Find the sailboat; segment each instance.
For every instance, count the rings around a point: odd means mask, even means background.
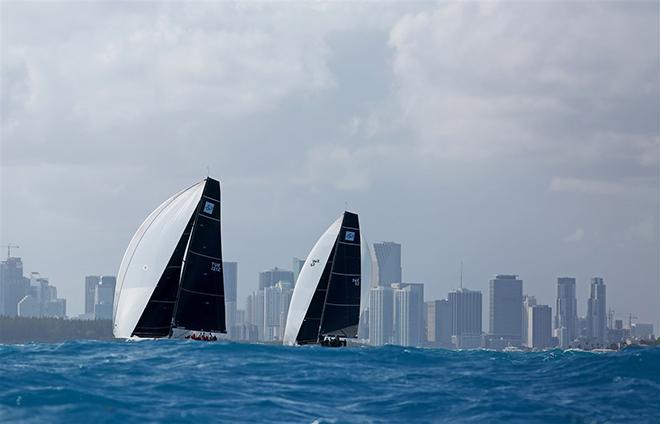
[[[209,340],[217,339],[216,333],[226,333],[220,218],[220,182],[211,178],[206,178],[169,198],[150,214],[138,229],[128,245],[119,269],[113,309],[113,335],[118,338],[147,338],[180,337]]]
[[[357,338],[361,308],[362,274],[362,259],[361,238],[358,214],[345,211],[326,231],[312,248],[299,274],[290,303],[283,340],[283,344],[290,345],[319,344],[325,346],[345,346],[347,339]]]

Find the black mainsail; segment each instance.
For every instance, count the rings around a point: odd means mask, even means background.
[[[222,257],[221,250],[220,225],[220,187],[218,181],[208,178],[203,193],[194,216],[194,221],[183,264],[181,275],[177,301],[174,311],[172,326],[185,329],[212,332],[226,332]]]
[[[338,336],[344,338],[357,338],[360,308],[361,276],[361,251],[359,222],[358,215],[350,212],[344,212],[341,226],[333,247],[296,338],[298,344],[318,343],[328,336]]]

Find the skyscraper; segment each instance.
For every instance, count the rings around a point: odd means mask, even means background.
[[[263,292],[264,294],[264,340],[268,341],[273,340],[282,340],[284,329],[286,322],[286,318],[293,291],[290,282],[283,282],[281,281],[271,287],[265,288]]]
[[[224,291],[225,300],[231,302],[237,302],[237,289],[238,267],[238,262],[223,261],[223,269]]]
[[[456,348],[467,348],[478,347],[473,344],[476,339],[481,337],[482,329],[482,293],[478,291],[474,291],[463,288],[459,288],[448,293],[448,301],[451,312],[452,338],[455,342]]]
[[[371,344],[379,346],[392,342],[393,310],[393,291],[391,287],[379,286],[370,289],[369,308],[369,339]]]
[[[48,317],[66,318],[66,299],[55,298],[44,305],[43,316]]]
[[[420,283],[400,283],[391,285],[394,291],[393,295],[394,309],[393,331],[394,343],[403,346],[418,346],[422,343],[424,331],[424,285]]]
[[[288,270],[281,269],[277,267],[273,268],[259,273],[259,290],[263,290],[264,288],[271,287],[280,281],[290,282],[293,287],[294,282],[293,272]]]
[[[378,286],[389,286],[392,284],[402,282],[401,251],[401,244],[391,242],[373,243],[373,245],[377,264],[376,271],[377,275],[375,280]]]
[[[527,319],[528,325],[526,345],[531,348],[542,349],[553,347],[552,330],[552,315],[551,308],[547,305],[531,305],[526,310],[528,318]]]
[[[569,347],[570,343],[577,338],[577,322],[578,318],[577,313],[576,282],[575,278],[561,277],[557,279],[557,295],[555,315],[554,321],[555,335],[558,339],[560,348],[565,348]]]
[[[248,296],[246,303],[246,316],[247,324],[255,325],[257,328],[257,340],[263,340],[264,332],[264,290],[257,290]]]
[[[236,322],[237,298],[237,288],[238,266],[237,262],[223,261],[223,276],[224,284],[225,306],[225,312],[226,326],[229,339],[234,337],[233,328]]]
[[[528,312],[528,308],[537,304],[536,298],[534,296],[524,295],[523,298],[523,303],[522,308],[523,306],[522,321],[522,344],[526,346],[531,347],[528,343],[529,329],[528,331],[529,321],[528,316],[529,316]]]
[[[292,261],[293,277],[293,287],[295,287],[295,282],[296,284],[299,275],[304,265],[306,259],[302,259],[295,257],[294,257]]]
[[[85,314],[90,314],[92,317],[94,313],[94,308],[96,292],[96,287],[99,283],[101,281],[101,277],[97,275],[85,276]]]
[[[441,300],[426,302],[427,324],[427,340],[431,345],[439,347],[450,347],[451,343],[452,329],[451,308],[448,300],[445,299]]]
[[[0,304],[0,313],[12,317],[17,315],[18,311],[18,303],[28,294],[30,285],[30,280],[23,276],[23,266],[21,258],[15,257],[9,257],[4,261],[0,262],[0,296],[2,299],[2,304]]]
[[[523,281],[518,279],[516,275],[496,275],[495,278],[490,280],[489,289],[489,305],[490,309],[489,320],[489,334],[502,339],[512,346],[520,346],[522,334],[522,289]]]
[[[596,277],[591,279],[590,292],[590,297],[588,300],[587,317],[587,336],[592,343],[605,344],[607,341],[607,329],[606,288],[602,278]]]
[[[112,276],[103,276],[95,288],[94,317],[94,319],[112,319],[113,306],[116,283],[116,277]]]
[[[24,296],[22,300],[18,302],[17,309],[17,316],[22,317],[41,317],[40,304],[39,302],[32,294]]]

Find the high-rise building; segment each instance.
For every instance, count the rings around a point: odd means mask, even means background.
[[[522,334],[522,303],[523,281],[518,279],[516,275],[496,275],[495,278],[490,280],[489,289],[489,334],[504,341],[511,346],[520,346]]]
[[[561,348],[565,348],[569,347],[570,343],[578,337],[577,330],[578,323],[577,308],[576,285],[576,278],[561,277],[557,279],[557,296],[554,323],[555,333]]]
[[[452,320],[451,307],[448,300],[445,299],[441,300],[426,302],[427,324],[427,341],[433,346],[446,348],[451,347],[452,325]]]
[[[94,312],[95,299],[96,293],[96,286],[101,282],[101,277],[97,275],[85,276],[85,314],[90,314],[90,316],[93,316]]]
[[[275,340],[282,340],[283,334],[286,323],[286,318],[293,291],[291,287],[291,283],[287,281],[281,281],[271,287],[268,287],[263,290],[264,304],[264,340],[268,341]]]
[[[607,343],[607,331],[606,286],[601,278],[595,277],[591,279],[590,292],[590,296],[588,300],[587,311],[587,336],[591,343],[603,344]]]
[[[44,305],[43,316],[47,317],[66,318],[66,299],[55,298]]]
[[[522,344],[526,346],[531,347],[527,344],[529,335],[528,330],[529,323],[528,314],[528,308],[537,304],[536,298],[534,296],[524,295],[523,299],[522,330]]]
[[[225,307],[225,311],[226,327],[228,332],[228,336],[230,339],[234,339],[232,331],[232,327],[236,324],[237,296],[238,262],[223,261],[223,275],[224,285]]]
[[[298,278],[298,277],[304,265],[306,259],[302,259],[295,257],[294,257],[292,261],[293,277],[293,286],[294,288]]]
[[[370,289],[369,308],[369,340],[372,345],[378,346],[388,344],[392,342],[393,320],[393,290],[391,287],[379,286]]]
[[[40,304],[36,297],[31,294],[23,297],[23,299],[18,303],[17,308],[17,315],[20,317],[41,317]]]
[[[373,245],[377,264],[375,280],[378,286],[391,286],[391,284],[402,282],[401,249],[401,244],[391,242],[373,243]]]
[[[223,261],[223,269],[224,291],[225,301],[236,302],[237,300],[238,267],[238,262]]]
[[[79,317],[86,319],[100,319],[107,320],[112,319],[113,307],[116,284],[116,276],[107,276],[91,275],[85,277],[85,313]],[[59,310],[64,304],[52,306],[54,310]]]
[[[633,337],[637,339],[644,340],[655,340],[654,329],[653,324],[643,323],[634,323],[630,326],[633,327],[630,329]]]
[[[257,330],[257,340],[263,340],[264,334],[264,290],[257,290],[249,295],[246,302],[246,320],[248,324],[256,326]]]
[[[526,345],[531,348],[542,349],[553,347],[552,328],[552,313],[551,308],[547,305],[531,305],[526,309],[527,321],[528,325]]]
[[[42,307],[44,303],[50,300],[50,286],[47,278],[42,278],[39,272],[30,272],[30,283],[28,292],[35,298],[39,305],[39,314],[41,314]]]
[[[3,300],[0,303],[0,314],[12,317],[17,316],[18,312],[18,304],[25,296],[29,294],[30,280],[23,276],[23,266],[21,258],[15,257],[9,257],[4,261],[0,262],[0,298]]]
[[[463,288],[459,288],[448,293],[448,301],[451,312],[451,322],[452,328],[451,332],[452,336],[458,336],[458,340],[467,339],[462,336],[481,337],[482,331],[482,293],[479,291],[474,291]],[[466,346],[457,345],[456,348],[466,348]]]
[[[397,283],[392,285],[394,309],[393,331],[394,343],[403,346],[418,346],[422,344],[424,331],[424,285],[420,283]]]
[[[245,310],[237,309],[236,311],[235,318],[236,322],[234,323],[237,325],[241,325],[245,323],[246,321],[246,312]]]
[[[112,276],[103,276],[95,287],[94,308],[94,319],[98,320],[103,319],[107,320],[112,319],[113,306],[116,283],[116,277]]]
[[[294,282],[293,273],[292,271],[281,269],[276,267],[269,270],[264,271],[259,273],[259,290],[263,290],[265,288],[274,286],[277,283],[281,281],[289,282],[293,286]]]

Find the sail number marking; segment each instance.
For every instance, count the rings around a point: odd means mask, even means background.
[[[213,262],[211,262],[211,271],[216,272],[220,272],[221,270],[221,263]]]

